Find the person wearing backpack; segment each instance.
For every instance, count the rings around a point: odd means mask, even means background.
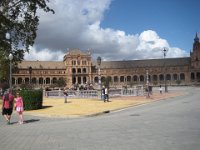
[[[10,124],[11,117],[13,110],[14,96],[12,94],[10,89],[9,91],[4,94],[2,100],[3,100],[2,107],[2,114],[6,120],[8,125],[9,124]]]

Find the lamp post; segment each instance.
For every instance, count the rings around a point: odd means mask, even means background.
[[[101,58],[100,55],[97,59],[98,69],[98,85],[99,95],[100,100],[101,98],[101,77],[100,68],[101,62]]]
[[[30,65],[29,68],[28,67],[30,76],[29,83],[30,85],[32,82],[31,76],[32,72],[32,67]]]
[[[168,92],[167,88],[166,77],[166,63],[164,61],[164,70],[165,68],[164,77],[164,82],[165,88],[165,92]],[[166,54],[168,50],[165,48],[163,49],[164,59],[165,61]]]
[[[6,33],[6,35],[5,35],[7,40],[9,40],[10,48],[10,53],[8,57],[10,61],[10,70],[9,83],[9,88],[12,89],[12,64],[13,56],[11,52],[12,52],[11,38],[11,37],[10,33]]]
[[[12,53],[9,54],[10,66],[10,72],[9,85],[10,89],[12,89],[12,63],[13,57]]]
[[[146,90],[147,93],[147,96],[145,97],[149,98],[149,77],[148,70],[146,70],[146,83],[147,89],[146,87],[147,92]]]

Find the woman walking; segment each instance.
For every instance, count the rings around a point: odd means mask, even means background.
[[[23,104],[23,100],[19,93],[17,93],[17,98],[15,99],[16,103],[16,110],[19,116],[19,124],[23,124],[24,123],[23,114],[24,108]]]
[[[2,111],[2,115],[3,115],[7,122],[7,124],[10,124],[11,115],[13,111],[13,105],[14,97],[11,92],[11,90],[7,91],[9,92],[6,92],[2,99],[3,99]]]

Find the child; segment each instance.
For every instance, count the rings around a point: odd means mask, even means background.
[[[19,115],[19,124],[23,124],[23,113],[24,109],[23,104],[23,100],[19,93],[17,93],[17,98],[15,99],[16,103],[16,110]]]

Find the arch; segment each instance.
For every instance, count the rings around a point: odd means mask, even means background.
[[[164,75],[162,74],[159,75],[159,80],[162,81],[164,81]]]
[[[50,78],[48,76],[46,79],[46,84],[50,84]]]
[[[108,76],[107,79],[109,82],[112,82],[112,77],[110,76]]]
[[[98,83],[98,77],[95,77],[94,80],[95,83]]]
[[[114,76],[114,82],[118,82],[118,76]]]
[[[197,72],[196,75],[197,80],[200,80],[200,72]]]
[[[29,84],[29,78],[25,78],[25,84]]]
[[[120,82],[124,82],[124,76],[120,76]]]
[[[81,68],[78,68],[77,73],[81,73]]]
[[[18,79],[18,84],[22,84],[22,78],[18,78],[17,81]]]
[[[81,72],[86,73],[86,68],[83,68],[83,71]]]
[[[174,81],[178,80],[178,75],[177,74],[173,74],[173,80],[176,80]]]
[[[185,80],[185,75],[186,74],[182,73],[180,75],[180,80]]]
[[[143,82],[144,82],[144,76],[142,75],[140,75],[140,81]]]
[[[138,81],[138,76],[136,75],[133,76],[133,81],[136,82]]]
[[[193,71],[191,74],[191,80],[195,80],[195,73]]]
[[[127,82],[131,82],[131,76],[127,76]]]
[[[84,85],[87,81],[87,79],[84,75],[83,80]]]
[[[12,78],[12,85],[16,84],[15,83],[15,78]]]
[[[37,81],[35,77],[33,78],[32,79],[32,84],[36,84],[36,80]]]
[[[41,76],[39,79],[39,84],[43,84],[43,78]]]
[[[76,69],[74,68],[72,68],[72,73],[75,74],[76,73]]]
[[[157,81],[158,80],[158,76],[157,75],[153,75],[153,81]]]
[[[78,84],[81,84],[81,77],[78,77]]]
[[[54,85],[57,81],[57,78],[54,77],[52,80],[52,82]]]
[[[72,78],[72,84],[76,84],[76,77],[74,75]]]
[[[106,80],[105,76],[102,76],[101,78],[101,82],[105,82]]]
[[[166,75],[166,80],[171,80],[171,75],[169,74]]]

